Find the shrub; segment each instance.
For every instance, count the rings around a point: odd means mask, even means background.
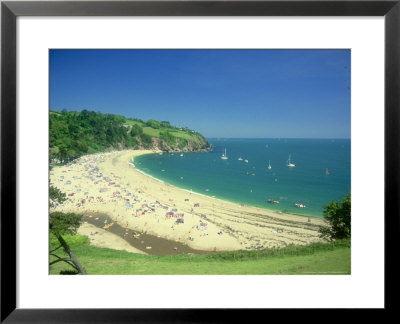
[[[135,123],[132,127],[131,131],[130,133],[132,137],[140,135],[143,133],[143,128],[136,124]]]
[[[153,120],[148,120],[146,123],[146,125],[154,129],[159,129],[161,125],[159,121]]]
[[[160,132],[160,136],[159,134],[160,139],[164,140],[167,144],[171,146],[175,146],[176,140],[175,136],[174,136],[170,133],[167,131],[163,132]]]
[[[142,145],[146,148],[150,146],[151,146],[152,142],[152,137],[149,135],[142,133],[144,134],[140,134],[140,137]]]
[[[350,238],[351,236],[351,195],[347,194],[343,199],[338,202],[333,201],[329,204],[324,207],[324,216],[325,220],[330,224],[320,228],[320,237],[330,240]]]

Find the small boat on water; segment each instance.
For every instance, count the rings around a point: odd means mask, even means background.
[[[183,153],[181,153],[180,156],[183,157]]]
[[[225,147],[225,152],[221,157],[222,160],[227,160],[228,158],[226,154],[226,149]]]
[[[279,203],[279,201],[276,201],[272,199],[268,199],[268,202],[271,203]]]
[[[295,203],[295,206],[299,208],[306,208],[306,205],[298,203]]]
[[[290,167],[295,167],[295,164],[291,163],[291,154],[289,154],[289,157],[287,162],[287,166]]]
[[[269,159],[268,169],[271,170],[272,168],[270,164],[270,160]]]
[[[328,167],[327,169],[326,167],[325,174],[328,175],[329,175]]]
[[[237,159],[240,161],[244,160],[243,159],[241,156]]]
[[[245,163],[249,163],[248,162],[247,158],[246,160],[244,160]]]

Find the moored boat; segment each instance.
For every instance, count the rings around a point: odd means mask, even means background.
[[[221,159],[225,160],[229,159],[228,158],[226,154],[226,149],[225,147],[225,152],[221,157]]]
[[[287,166],[290,167],[295,167],[295,164],[291,163],[291,156],[289,153],[289,157],[287,162]]]
[[[306,205],[298,203],[295,203],[295,206],[299,208],[306,208]]]

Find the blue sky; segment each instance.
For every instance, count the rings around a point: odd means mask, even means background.
[[[50,110],[92,110],[98,112],[118,114],[129,117],[170,121],[175,126],[186,126],[199,132],[208,137],[293,138],[350,138],[350,50],[50,50]]]

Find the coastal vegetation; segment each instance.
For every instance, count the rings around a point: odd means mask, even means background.
[[[351,195],[349,194],[344,197],[344,198],[337,202],[333,201],[331,203],[324,206],[324,217],[328,224],[328,226],[322,226],[319,231],[321,237],[328,240],[345,239],[350,239],[351,235]]]
[[[86,274],[84,269],[72,251],[70,247],[63,237],[65,235],[75,235],[81,224],[82,215],[71,213],[54,212],[50,213],[49,222],[49,230],[51,236],[57,239],[58,245],[53,244],[50,248],[50,258],[51,256],[50,266],[59,262],[64,262],[71,266],[74,270],[67,270],[75,273]],[[66,195],[57,188],[50,186],[49,190],[50,206],[51,207],[59,203],[61,204],[67,200]],[[55,253],[56,251],[63,247],[64,252],[69,257],[61,257]]]
[[[80,112],[70,111],[62,110],[64,111],[50,111],[49,122],[50,146],[50,160],[67,161],[88,154],[110,150],[133,149],[159,149],[163,151],[191,151],[208,150],[210,146],[205,138],[201,134],[186,127],[181,127],[173,126],[167,121],[148,120],[147,122],[134,118],[126,118],[120,115],[108,114],[84,110]]]
[[[284,248],[268,249],[257,251],[242,251],[215,253],[199,255],[182,254],[178,255],[160,256],[136,254],[123,251],[91,246],[87,237],[78,235],[64,237],[84,266],[88,274],[99,275],[119,274],[158,275],[188,274],[195,275],[227,275],[234,274],[239,275],[248,274],[252,275],[261,274],[306,274],[351,274],[350,249],[350,240],[346,239],[325,243],[316,243],[305,246],[289,246]],[[50,274],[68,273],[71,268],[64,264],[55,264],[50,266]],[[56,244],[56,238],[50,237],[50,244]]]

